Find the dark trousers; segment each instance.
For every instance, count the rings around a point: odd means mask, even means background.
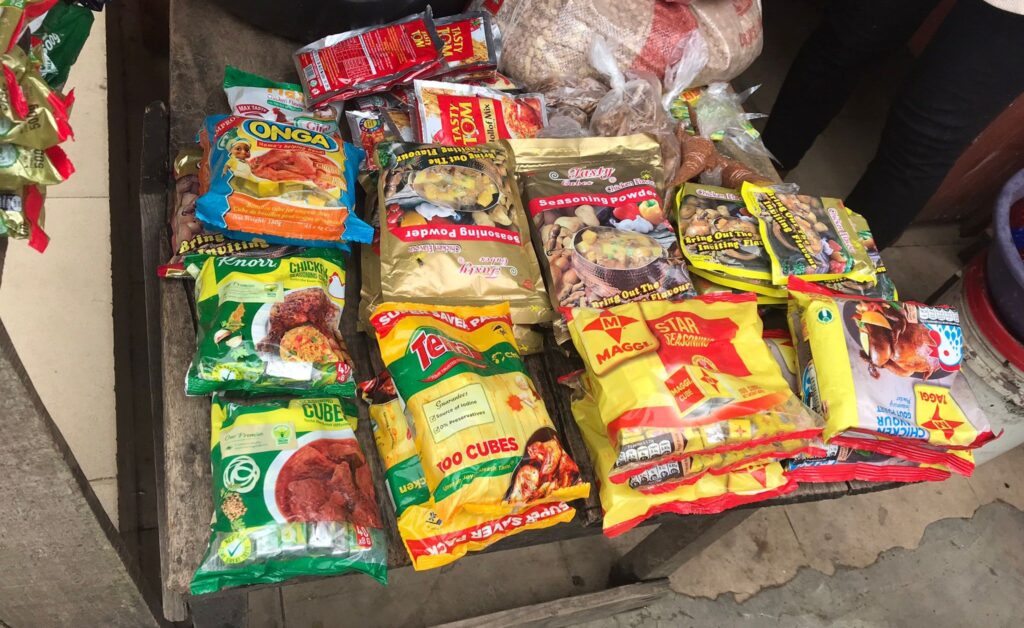
[[[918,59],[892,103],[876,155],[847,199],[847,204],[866,217],[881,248],[893,243],[919,213],[968,144],[1024,90],[1024,16],[997,9],[980,0],[959,0]],[[817,137],[841,109],[854,89],[871,89],[870,70],[906,43],[939,0],[832,0],[824,19],[800,50],[784,82],[763,134],[764,142],[787,170],[796,166]],[[806,190],[811,194],[828,195],[838,191]]]

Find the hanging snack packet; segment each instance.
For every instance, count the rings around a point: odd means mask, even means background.
[[[73,91],[65,97],[54,91],[40,75],[38,65],[22,54],[17,56],[13,53],[7,57],[14,56],[24,66],[16,68],[16,73],[19,77],[19,88],[26,108],[24,116],[15,111],[12,100],[5,94],[0,97],[0,143],[11,143],[34,149],[46,149],[61,143],[73,135],[68,119],[70,108],[74,101]]]
[[[757,219],[748,212],[741,196],[736,190],[687,182],[677,194],[678,223],[683,253],[692,267],[711,270],[730,276],[763,280],[771,280],[771,261],[762,242]]]
[[[316,133],[334,135],[339,132],[338,119],[338,110],[330,105],[310,110],[306,108],[301,85],[284,82],[276,82],[257,75],[246,72],[229,65],[225,67],[223,86],[232,114],[249,118],[257,118],[294,126]]]
[[[537,393],[514,342],[508,304],[474,308],[385,303],[376,310],[372,319],[383,359],[412,420],[417,445],[436,512],[443,522],[461,511],[495,515],[513,514],[541,503],[567,501],[588,496],[590,486],[581,479],[579,468],[562,446],[542,400]]]
[[[524,531],[541,529],[572,520],[576,510],[563,502],[538,504],[520,513],[497,516],[473,514],[463,510],[443,522],[434,511],[411,425],[389,374],[385,372],[374,379],[359,385],[363,398],[367,401],[375,439],[386,474],[386,482],[395,510],[399,532],[415,570],[433,569],[453,562],[469,552],[483,550],[498,541]]]
[[[207,117],[198,137],[204,151],[203,175],[209,178],[208,191],[197,200],[196,215],[204,225],[241,240],[259,237],[271,243],[344,248],[346,242],[369,242],[373,231],[354,214],[356,176],[361,156],[360,151],[337,136],[264,120],[220,115]]]
[[[381,254],[382,293],[384,300],[402,300],[438,304],[481,305],[508,300],[516,323],[550,322],[553,316],[530,239],[529,225],[514,182],[510,151],[502,144],[458,147],[395,143],[381,157],[383,169],[380,176]]]
[[[373,26],[326,37],[297,50],[293,56],[308,105],[313,106],[385,91],[397,84],[432,75],[446,68],[440,42],[429,6],[425,12],[412,15],[383,26]]]
[[[259,238],[248,240],[232,240],[219,233],[207,231],[195,216],[195,207],[199,194],[199,168],[202,162],[202,151],[197,147],[181,150],[173,163],[175,182],[174,203],[168,220],[172,254],[167,263],[157,268],[158,276],[165,278],[187,278],[198,272],[198,267],[191,272],[185,269],[185,255],[196,254],[207,256],[259,257],[266,258],[282,257],[297,251],[296,247],[270,244]]]
[[[545,265],[552,304],[564,312],[573,307],[601,308],[631,301],[681,299],[695,294],[680,252],[679,242],[661,202],[663,179],[659,144],[650,136],[642,134],[623,137],[516,140],[510,143],[515,154],[516,171],[523,188],[537,238],[537,247]],[[556,338],[563,343],[568,337],[563,326],[556,328]]]
[[[87,8],[66,2],[58,2],[52,6],[46,14],[41,26],[34,34],[34,38],[38,39],[43,50],[41,74],[44,80],[55,90],[62,90],[67,81],[70,70],[77,60],[90,33],[94,20],[93,12]]]
[[[197,595],[245,585],[283,582],[294,577],[335,575],[358,570],[386,584],[386,542],[368,463],[355,437],[356,409],[353,401],[328,397],[265,402],[254,405],[238,405],[214,396],[212,407],[211,463],[215,509],[208,551],[191,582],[191,594]]]
[[[745,439],[751,446],[762,442],[751,442],[750,420],[756,417],[769,421],[759,438],[812,438],[822,431],[818,418],[804,407],[789,388],[762,337],[762,327],[754,294],[700,296],[680,302],[639,302],[603,309],[573,308],[569,322],[573,342],[583,359],[609,440],[620,458],[613,481],[622,481],[661,462],[685,458],[696,452],[686,446],[695,440],[690,429],[735,420],[746,422]],[[729,430],[738,430],[738,425],[726,425]]]
[[[217,391],[242,391],[254,394],[323,394],[354,396],[351,358],[338,328],[344,303],[346,274],[344,260],[323,249],[308,249],[280,259],[266,259],[231,257],[207,257],[194,262],[200,269],[196,277],[197,351],[187,375],[187,395],[202,395]]]
[[[603,527],[605,536],[614,537],[624,533],[645,521],[663,513],[708,515],[720,513],[725,510],[787,494],[797,489],[797,483],[786,476],[780,463],[769,463],[721,475],[705,475],[694,483],[678,486],[669,491],[647,494],[629,486],[608,481],[600,481],[600,498],[604,514]],[[585,396],[572,401],[573,413],[599,477],[606,478],[616,461],[616,455],[607,438],[597,403],[592,397]]]
[[[351,110],[345,113],[353,141],[359,144],[365,155],[361,170],[375,170],[379,169],[376,152],[377,146],[380,142],[389,139],[393,141],[400,139],[396,134],[389,138],[389,130],[385,123],[383,111],[376,111]]]
[[[29,23],[41,17],[56,4],[58,0],[4,0],[0,5],[0,52],[9,52],[16,47],[18,41],[27,29]]]
[[[471,85],[418,80],[414,82],[417,105],[418,128],[420,141],[447,145],[466,146],[494,142],[502,139],[533,138],[547,124],[546,109],[543,95],[538,94],[514,95]]]
[[[44,149],[23,147],[16,144],[0,144],[0,189],[18,189],[25,185],[36,185],[47,186],[59,184],[71,176],[75,171],[73,164],[60,146],[54,146]]]
[[[856,230],[859,238],[874,266],[876,282],[871,284],[848,280],[828,282],[823,282],[823,285],[836,292],[847,294],[865,296],[890,300],[897,300],[898,294],[895,286],[888,274],[885,266],[866,220],[862,215],[848,209],[848,213],[851,223]]]
[[[964,378],[959,376],[963,340],[958,313],[953,308],[841,295],[797,279],[790,279],[791,317],[798,346],[801,361],[803,396],[808,405],[820,411],[826,419],[826,441],[930,463],[947,462],[946,450],[971,450],[995,438]],[[856,435],[856,443],[837,440]],[[917,450],[922,457],[912,457]]]
[[[773,283],[785,286],[788,276],[798,276],[809,281],[824,281],[848,279],[871,284],[875,282],[875,269],[850,220],[848,213],[841,200],[780,192],[772,188],[743,183],[742,194],[748,211],[759,219],[762,240],[771,259]]]
[[[445,80],[450,80],[455,75],[478,75],[483,71],[493,71],[498,61],[498,45],[493,36],[494,30],[489,12],[470,12],[439,19],[435,23],[437,32],[442,44],[442,51],[447,67],[443,74]]]
[[[799,482],[842,482],[846,481],[891,482],[943,481],[951,476],[949,469],[940,465],[923,464],[896,457],[829,444],[825,456],[800,456],[785,464],[787,475]]]
[[[44,231],[44,193],[38,186],[28,185],[20,190],[0,191],[0,236],[15,239],[26,239],[30,247],[40,252],[44,252],[49,242],[49,237]]]

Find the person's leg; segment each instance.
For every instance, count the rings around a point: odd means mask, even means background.
[[[802,47],[788,72],[768,119],[763,136],[765,145],[778,159],[782,169],[789,170],[796,166],[818,136],[842,108],[867,69],[905,44],[939,0],[833,0],[828,6],[822,21]]]
[[[981,0],[959,0],[916,62],[907,81],[891,107],[878,150],[863,176],[847,198],[847,205],[867,218],[880,248],[892,244],[913,220],[933,194],[955,162],[974,138],[1024,90],[1024,16],[997,9]]]

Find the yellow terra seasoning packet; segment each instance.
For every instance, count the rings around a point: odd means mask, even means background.
[[[386,474],[385,481],[395,509],[399,533],[415,570],[425,570],[435,568],[454,562],[469,552],[483,550],[498,541],[523,531],[541,529],[572,520],[576,510],[563,502],[542,503],[519,513],[495,516],[474,514],[464,510],[443,521],[435,512],[416,445],[411,424],[387,371],[358,386],[368,406],[374,437]]]
[[[618,482],[661,462],[688,457],[687,442],[694,435],[686,430],[732,420],[746,421],[745,441],[752,439],[749,423],[753,417],[768,418],[770,424],[761,431],[796,438],[814,437],[821,432],[820,420],[802,404],[787,384],[763,339],[755,295],[709,295],[680,302],[638,302],[601,310],[574,308],[568,322],[573,341],[582,358],[608,435],[622,461]]]
[[[432,306],[406,303],[385,303],[378,307],[372,318],[382,357],[410,414],[426,478],[438,516],[445,520],[462,511],[496,515],[519,512],[539,503],[565,501],[588,496],[590,485],[582,481],[578,467],[562,446],[542,400],[537,393],[514,342],[508,304],[476,308]]]
[[[515,185],[511,152],[502,144],[457,147],[453,146],[395,143],[380,151],[383,159],[379,185],[380,223],[381,288],[384,300],[460,305],[484,305],[508,300],[516,324],[547,322],[555,319],[531,242],[530,228]]]
[[[791,316],[801,362],[803,396],[808,405],[821,411],[826,420],[825,438],[831,443],[893,455],[925,463],[947,463],[957,471],[962,459],[943,455],[948,450],[972,450],[995,438],[964,378],[959,374],[963,350],[963,336],[955,308],[837,295],[820,286],[797,280],[790,280]]]
[[[780,192],[773,188],[744,183],[742,193],[748,211],[759,218],[762,241],[771,259],[772,279],[776,285],[785,285],[789,276],[797,276],[809,281],[827,281],[847,279],[870,284],[876,283],[875,268],[860,239],[841,200]]]
[[[609,481],[600,481],[600,497],[604,513],[603,529],[606,536],[615,537],[637,526],[645,520],[663,513],[688,514],[715,514],[734,507],[790,493],[797,488],[797,483],[787,478],[780,463],[773,462],[721,475],[704,475],[694,483],[677,486],[671,490],[652,494],[648,494],[629,486]],[[599,478],[607,478],[616,461],[616,455],[606,436],[597,402],[593,397],[585,396],[573,400],[572,409]]]

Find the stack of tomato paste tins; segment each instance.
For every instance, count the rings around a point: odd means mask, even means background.
[[[0,237],[26,240],[29,246],[41,252],[46,249],[50,238],[45,234],[43,207],[46,187],[64,182],[74,173],[74,167],[60,144],[74,136],[68,119],[74,100],[74,91],[63,92],[71,66],[75,63],[87,38],[94,18],[92,11],[83,7],[53,0],[27,0],[3,6],[0,22],[0,62],[3,74],[0,86]]]

